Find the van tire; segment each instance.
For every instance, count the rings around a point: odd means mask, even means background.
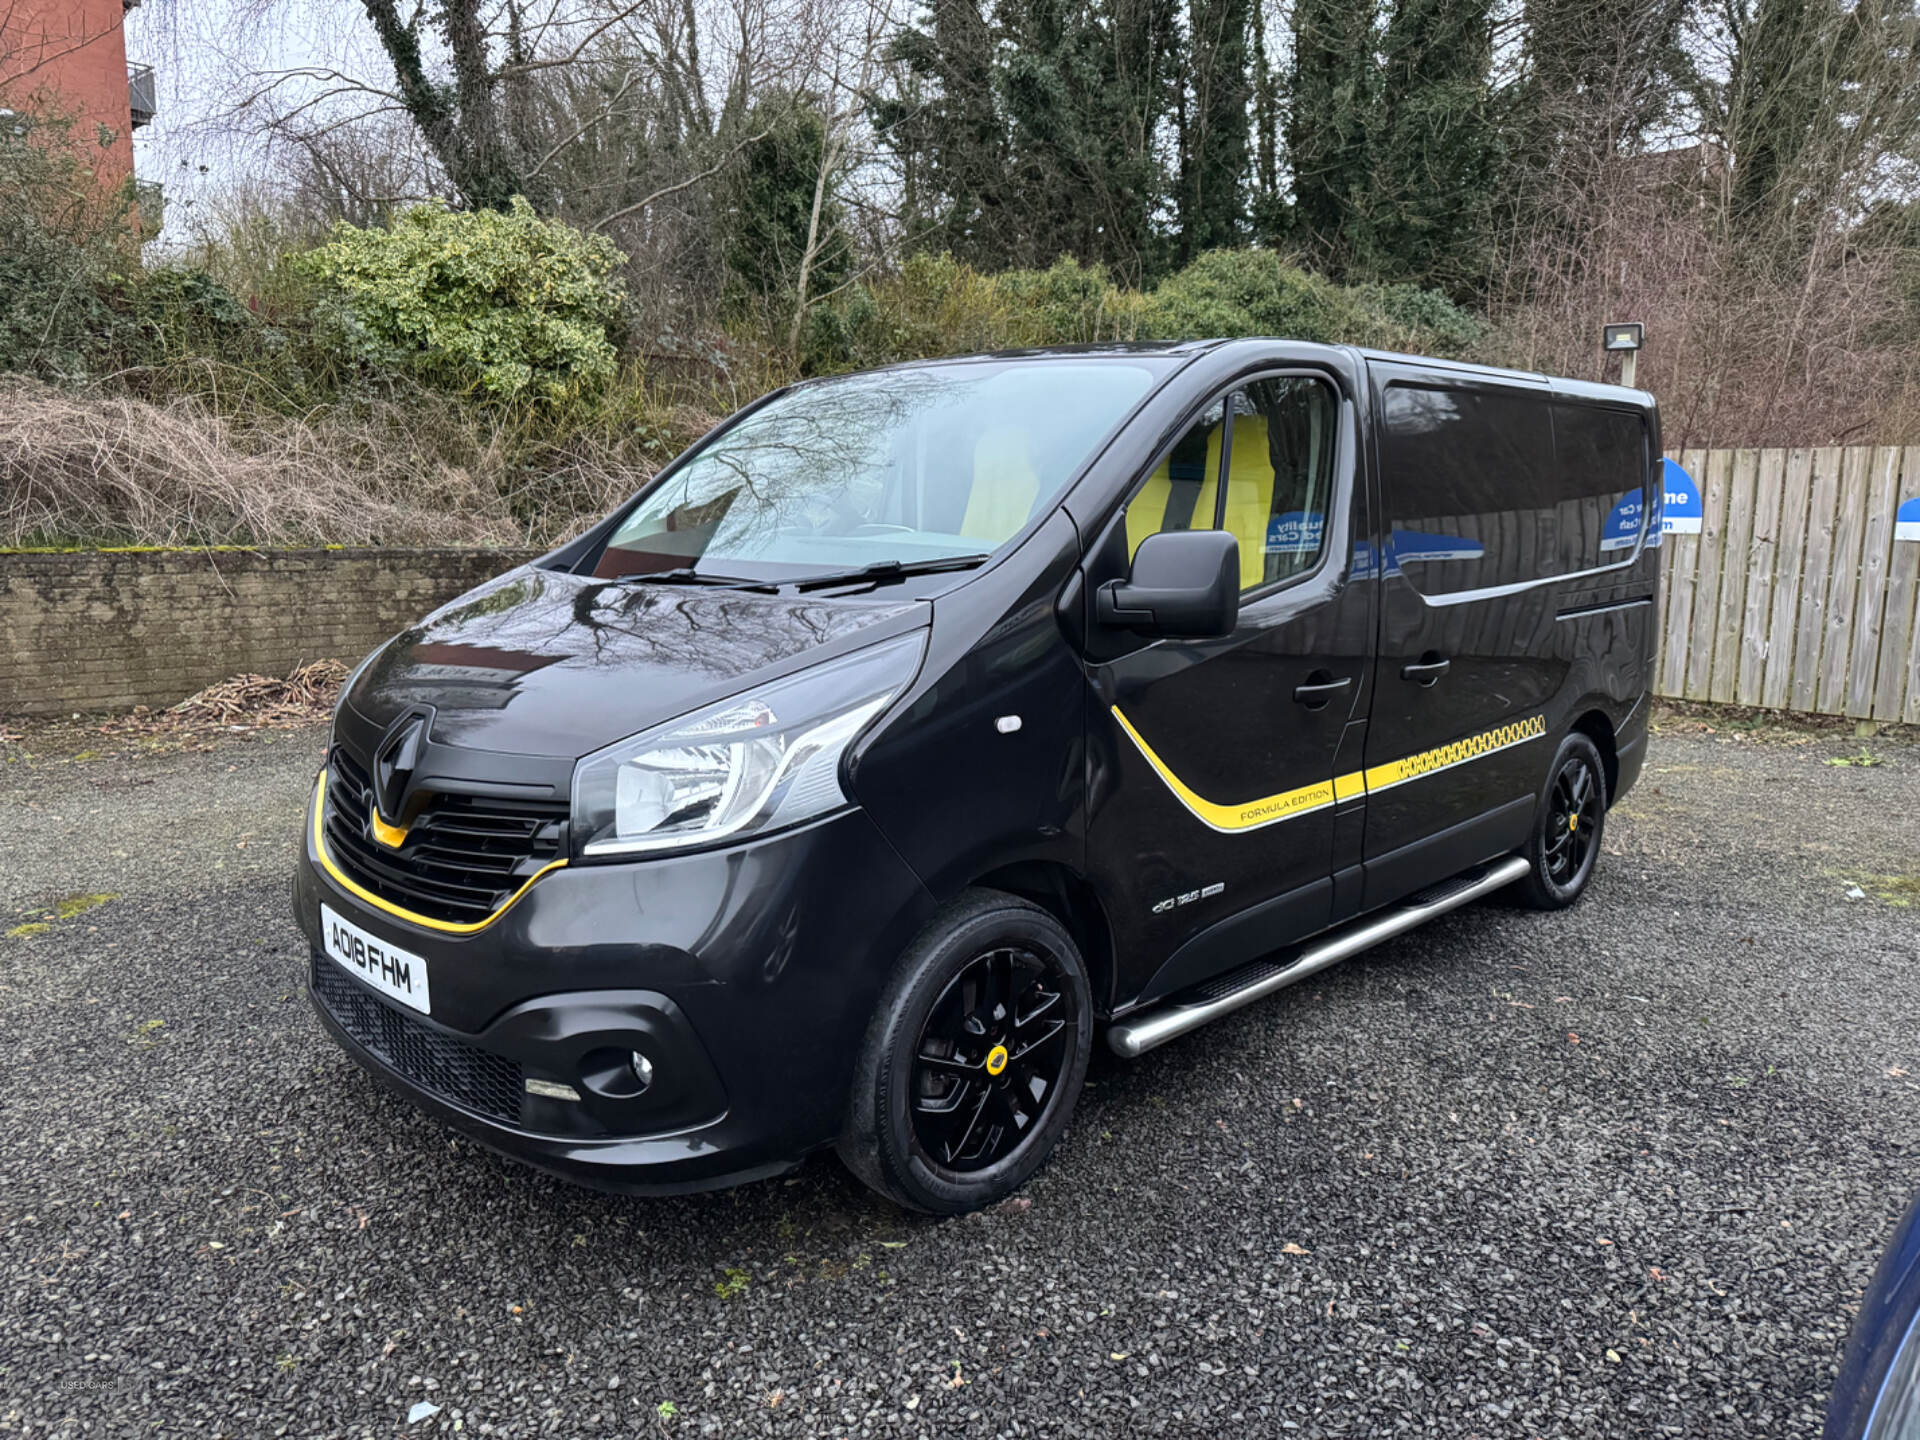
[[[903,1207],[939,1215],[962,1214],[992,1204],[1017,1190],[1045,1163],[1069,1122],[1090,1062],[1094,1021],[1087,969],[1073,938],[1052,914],[1026,901],[999,891],[970,888],[936,913],[897,962],[884,988],[857,1060],[845,1126],[836,1146],[845,1165],[865,1184]],[[969,1068],[950,1077],[924,1065],[924,1052],[942,1051]],[[1019,1123],[1022,1105],[1033,1106],[1032,1077],[1044,1068],[1050,1077],[1024,1133]],[[952,1136],[964,1125],[957,1158],[928,1146],[929,1131]],[[955,1094],[951,1118],[914,1106],[916,1099],[940,1100]],[[968,1158],[963,1147],[978,1132],[981,1154]],[[1015,1002],[1003,1005],[990,997],[1011,988]],[[980,1022],[985,1013],[1006,1012],[1005,1022]],[[1004,1153],[994,1154],[992,1143],[1009,1141]],[[1016,1029],[1024,1002],[1027,1025]]]
[[[1560,743],[1538,802],[1532,834],[1522,854],[1531,868],[1506,894],[1525,908],[1546,911],[1565,909],[1577,902],[1589,884],[1603,847],[1608,800],[1605,768],[1597,746],[1586,734],[1574,730]]]

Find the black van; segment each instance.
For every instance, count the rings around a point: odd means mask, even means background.
[[[994,1201],[1035,1173],[1069,1122],[1097,1033],[1130,1057],[1497,888],[1543,910],[1577,900],[1600,853],[1606,810],[1637,778],[1646,744],[1661,489],[1657,410],[1641,391],[1314,344],[1241,340],[1004,354],[899,367],[791,386],[738,413],[581,538],[470,593],[378,649],[345,686],[293,891],[320,1018],[357,1061],[422,1107],[504,1152],[585,1182],[640,1192],[688,1190],[774,1174],[830,1143],[866,1182],[905,1205],[953,1213]]]

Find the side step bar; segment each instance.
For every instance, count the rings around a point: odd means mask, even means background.
[[[1156,1047],[1509,884],[1526,874],[1530,864],[1522,857],[1513,854],[1419,892],[1404,902],[1304,946],[1291,959],[1263,960],[1195,988],[1179,999],[1112,1023],[1107,1033],[1109,1047],[1123,1058],[1134,1058]]]

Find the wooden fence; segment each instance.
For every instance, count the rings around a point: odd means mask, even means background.
[[[1920,495],[1920,446],[1690,451],[1672,453],[1699,488],[1703,513],[1700,533],[1663,536],[1663,639],[1654,689],[1664,696],[1920,724],[1920,541],[1895,538],[1895,513],[1901,503]]]

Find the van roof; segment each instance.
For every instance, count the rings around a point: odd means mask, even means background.
[[[891,369],[988,360],[1041,359],[1059,357],[1144,356],[1189,357],[1229,347],[1287,343],[1311,345],[1328,350],[1343,349],[1368,362],[1413,365],[1432,370],[1549,387],[1558,394],[1652,409],[1657,403],[1649,391],[1546,373],[1367,347],[1342,347],[1281,336],[1249,336],[1100,342],[1015,348],[902,361],[878,368]]]
[[[1550,387],[1557,394],[1651,408],[1657,403],[1651,393],[1640,389],[1536,371],[1505,368],[1456,360],[1359,347],[1356,352],[1367,361],[1416,365],[1424,369],[1452,372],[1462,375],[1517,381]]]

